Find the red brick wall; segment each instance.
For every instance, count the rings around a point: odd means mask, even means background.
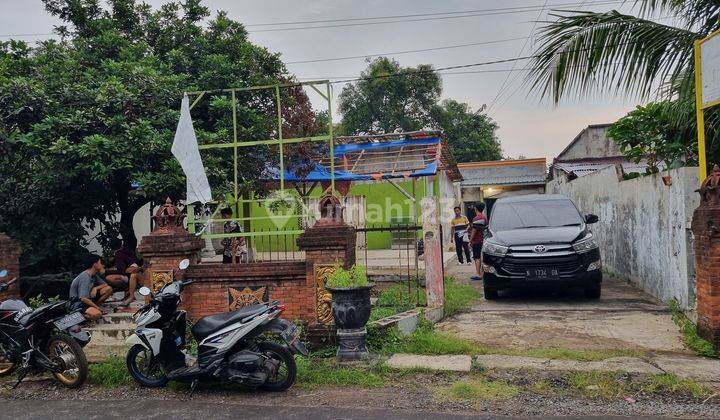
[[[183,305],[191,319],[196,320],[204,316],[229,311],[229,288],[241,289],[245,287],[263,286],[268,288],[268,301],[278,300],[287,307],[282,317],[291,320],[301,320],[311,323],[316,320],[316,294],[314,286],[308,283],[306,275],[306,263],[302,261],[289,261],[285,262],[269,262],[231,265],[215,263],[204,263],[193,265],[185,272],[185,279],[194,281],[183,294]]]
[[[720,208],[701,207],[695,211],[693,219],[694,244],[696,267],[696,289],[698,319],[697,324],[700,335],[712,342],[716,349],[720,349],[720,232],[712,232],[712,226],[720,227]]]
[[[6,282],[20,276],[19,269],[20,247],[11,239],[6,235],[0,232],[0,270],[4,269],[8,270],[8,277],[0,279],[1,282]],[[19,284],[17,283],[4,293],[0,293],[0,301],[10,298],[14,298],[19,297]]]

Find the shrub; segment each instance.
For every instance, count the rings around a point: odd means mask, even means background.
[[[53,297],[45,298],[42,294],[38,294],[37,296],[29,298],[28,302],[30,307],[36,309],[47,304],[58,302],[61,299],[57,295]]]
[[[333,273],[329,277],[326,283],[326,287],[335,288],[353,288],[367,286],[370,284],[367,277],[364,266],[359,265],[355,265],[348,270],[346,270],[337,264]]]

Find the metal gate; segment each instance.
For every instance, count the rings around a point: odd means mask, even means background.
[[[377,281],[392,281],[406,286],[411,302],[416,305],[420,303],[420,294],[426,293],[420,290],[421,282],[424,278],[424,268],[423,247],[421,239],[422,226],[410,223],[409,221],[394,221],[387,225],[369,225],[356,228],[357,238],[356,260],[358,264],[365,266],[368,276]]]

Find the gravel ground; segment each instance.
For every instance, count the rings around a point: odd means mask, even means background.
[[[417,374],[400,377],[392,387],[374,388],[324,386],[312,388],[297,386],[286,392],[277,394],[201,385],[193,397],[193,401],[269,406],[386,408],[425,412],[442,412],[446,413],[521,416],[529,415],[538,416],[566,415],[579,416],[589,415],[600,416],[618,415],[623,416],[655,416],[709,418],[720,418],[720,399],[714,398],[707,401],[680,394],[651,394],[632,395],[638,401],[632,404],[625,401],[623,396],[608,399],[575,397],[568,392],[559,389],[545,395],[524,391],[512,398],[490,401],[453,401],[436,397],[438,388],[449,385],[462,378],[478,378],[480,374]],[[104,400],[131,401],[138,399],[177,400],[188,400],[188,392],[183,389],[148,389],[132,385],[111,389],[89,384],[78,390],[66,390],[50,380],[34,380],[22,384],[18,389],[10,390],[7,383],[0,385],[0,399],[27,400],[31,405],[37,400],[51,399],[57,400],[100,401]],[[534,380],[549,380],[561,388],[563,381],[550,373],[515,372],[484,372],[481,377],[516,384],[528,383]]]

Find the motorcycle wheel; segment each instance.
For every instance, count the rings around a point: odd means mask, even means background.
[[[169,380],[162,369],[159,363],[150,350],[141,345],[135,344],[129,351],[127,355],[126,362],[129,372],[134,379],[141,385],[147,387],[161,387],[167,384]]]
[[[270,376],[267,380],[260,388],[267,391],[276,392],[285,391],[295,383],[297,371],[295,360],[291,353],[284,347],[275,343],[269,342],[263,342],[258,345],[260,352],[269,357],[280,362],[277,371],[274,375]]]
[[[1,342],[0,345],[0,377],[6,376],[12,373],[16,366],[13,362],[7,359],[5,355],[6,353],[4,346]]]
[[[75,339],[65,334],[56,334],[51,337],[48,344],[47,354],[51,360],[61,360],[65,368],[64,372],[54,372],[53,374],[60,383],[66,387],[71,388],[77,388],[83,385],[88,375],[88,363],[85,355],[81,347]]]

